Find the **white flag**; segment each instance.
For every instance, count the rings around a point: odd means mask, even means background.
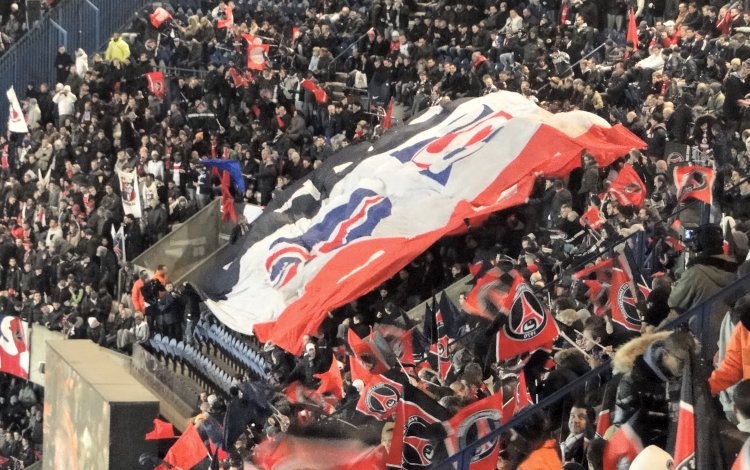
[[[117,231],[112,224],[111,228],[111,235],[113,243],[113,250],[119,261],[120,260],[126,260],[125,245],[124,225],[122,223]]]
[[[124,213],[132,215],[136,218],[140,218],[142,213],[141,208],[141,201],[137,174],[134,172],[125,172],[118,170],[117,172],[120,182],[120,190]]]
[[[29,131],[20,105],[13,87],[9,88],[6,93],[6,94],[10,103],[10,111],[9,115],[8,128],[11,132],[18,133],[28,133]]]

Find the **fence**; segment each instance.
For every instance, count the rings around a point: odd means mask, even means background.
[[[58,46],[63,44],[72,57],[78,48],[82,48],[90,56],[105,46],[111,34],[121,29],[132,19],[135,12],[154,0],[63,0],[45,15],[0,58],[0,91],[5,92],[10,86],[14,86],[20,99],[23,99],[26,85],[30,82],[40,83],[47,82],[54,89],[56,74],[54,63]],[[5,128],[8,118],[8,107],[4,97],[3,104],[0,108],[0,128]]]
[[[496,440],[531,417],[537,410],[549,408],[564,399],[576,390],[580,390],[589,380],[596,380],[599,375],[607,372],[611,367],[611,361],[588,372],[573,382],[558,390],[532,407],[527,407],[503,425],[465,447],[459,452],[433,467],[437,469],[445,469],[470,470],[471,461],[478,449]],[[693,332],[701,343],[705,346],[709,340],[710,330],[709,325],[711,312],[718,303],[725,303],[726,299],[736,298],[750,289],[750,275],[745,275],[700,304],[693,307],[667,326],[664,330],[672,330],[690,324]],[[710,354],[703,348],[704,359],[711,359]],[[705,468],[704,462],[697,460],[697,468]]]

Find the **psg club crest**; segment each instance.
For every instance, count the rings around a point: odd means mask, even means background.
[[[547,316],[541,303],[527,284],[520,284],[517,289],[510,312],[508,320],[505,326],[505,332],[510,339],[521,341],[532,339],[541,333],[545,328],[547,321]]]
[[[121,196],[124,201],[131,202],[136,200],[136,193],[134,185],[132,180],[125,180],[121,179]]]
[[[366,393],[365,399],[368,410],[373,413],[379,415],[387,415],[395,408],[399,401],[399,392],[393,385],[386,383],[378,383],[370,388]]]
[[[427,468],[431,465],[434,454],[434,446],[429,439],[422,437],[427,435],[427,429],[430,424],[422,416],[411,416],[405,424],[403,444],[403,467],[406,469],[420,469]]]
[[[500,426],[502,416],[500,410],[494,409],[485,409],[472,414],[463,421],[459,426],[456,433],[457,447],[459,450],[465,448],[470,444],[482,438],[492,432]],[[496,438],[476,448],[471,459],[472,463],[480,462],[492,455],[498,444],[498,439]]]
[[[635,297],[632,293],[629,284],[622,284],[617,292],[617,296],[616,300],[618,304],[619,310],[623,313],[625,320],[635,325],[640,325],[641,319],[637,310]]]
[[[703,172],[699,171],[691,171],[685,178],[685,182],[681,189],[678,199],[686,194],[696,191],[702,190],[707,187],[707,180],[706,176]]]

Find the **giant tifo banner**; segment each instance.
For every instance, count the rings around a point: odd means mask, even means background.
[[[296,183],[268,206],[243,239],[219,253],[212,262],[214,266],[197,285],[207,298],[207,305],[224,324],[242,333],[255,333],[261,341],[271,340],[288,351],[300,352],[302,335],[316,331],[329,311],[365,294],[399,271],[444,235],[464,228],[464,221],[527,202],[537,177],[564,176],[580,165],[582,151],[587,150],[604,166],[644,143],[620,125],[611,128],[605,120],[586,112],[551,114],[518,94],[499,92],[479,98],[453,102],[444,107],[432,107],[408,124],[386,134],[373,144],[364,143],[341,150],[305,179]]]

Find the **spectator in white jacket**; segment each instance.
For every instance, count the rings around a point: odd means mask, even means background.
[[[636,67],[642,69],[650,69],[656,72],[662,73],[665,62],[662,53],[662,49],[660,44],[654,44],[649,48],[650,56],[640,61],[636,65]]]
[[[58,106],[58,127],[61,127],[65,123],[65,118],[74,116],[75,112],[75,103],[77,99],[76,95],[73,94],[69,85],[62,86],[59,82],[56,87],[56,93],[53,98],[53,102]]]
[[[513,36],[519,33],[523,30],[523,19],[514,8],[509,11],[509,16],[506,20],[505,25],[499,32],[503,33],[508,36]]]

